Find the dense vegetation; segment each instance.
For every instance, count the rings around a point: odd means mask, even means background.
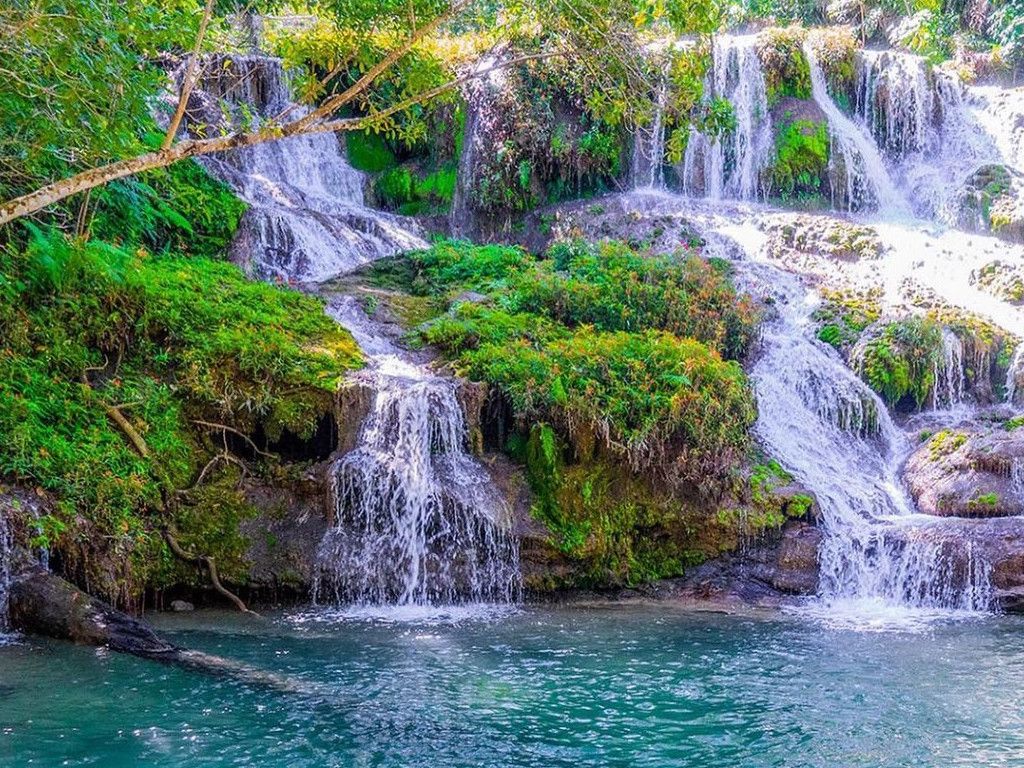
[[[556,546],[579,566],[579,579],[589,584],[634,583],[681,573],[684,567],[734,545],[741,531],[779,525],[787,516],[807,513],[809,499],[780,499],[763,477],[744,482],[755,413],[752,392],[739,364],[753,341],[758,314],[749,297],[737,295],[730,283],[728,266],[687,252],[661,257],[617,242],[556,244],[540,258],[517,248],[442,241],[406,260],[378,265],[372,272],[378,285],[408,289],[430,304],[433,317],[413,331],[415,338],[439,348],[465,376],[491,384],[492,395],[511,412],[511,424],[496,446],[524,464],[534,495],[533,515],[548,526]]]
[[[31,523],[32,545],[46,548],[67,573],[94,592],[126,605],[134,604],[143,586],[196,579],[196,571],[173,563],[160,534],[165,526],[179,530],[182,544],[218,557],[228,578],[242,576],[237,522],[252,513],[236,487],[240,471],[250,471],[225,441],[236,433],[274,440],[285,431],[308,437],[320,416],[331,409],[338,380],[361,360],[353,339],[325,316],[318,301],[289,290],[249,281],[236,267],[208,256],[228,242],[241,209],[235,197],[193,165],[181,165],[105,189],[95,208],[94,228],[119,244],[32,226],[13,234],[0,250],[0,464],[0,477],[35,488],[52,499],[51,512]],[[147,246],[174,249],[156,255]]]

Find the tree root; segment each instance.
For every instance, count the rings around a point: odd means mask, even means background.
[[[164,538],[173,554],[183,560],[205,568],[209,575],[210,580],[215,590],[235,605],[241,612],[256,616],[260,615],[249,609],[239,597],[224,587],[220,580],[214,558],[203,555],[195,555],[184,550],[177,541],[170,528],[163,528],[163,534]]]
[[[151,459],[160,477],[161,499],[161,511],[167,516],[176,507],[175,496],[176,492],[170,490],[170,484],[158,461],[152,455],[146,441],[125,416],[117,406],[101,403],[107,415],[120,429],[143,458]],[[205,568],[215,590],[235,605],[241,612],[257,616],[239,597],[224,587],[220,579],[214,558],[206,555],[196,555],[188,552],[181,547],[169,527],[165,527],[162,532],[165,540],[174,555],[183,560]],[[195,483],[185,493],[198,487],[213,464],[220,460],[242,464],[238,460],[228,454],[225,447],[225,453],[215,457],[204,467]],[[92,387],[87,372],[83,372],[81,379],[84,386],[91,391]],[[205,422],[196,422],[209,426],[215,426],[224,430],[236,431],[224,425],[212,425]]]

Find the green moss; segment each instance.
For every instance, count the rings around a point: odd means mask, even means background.
[[[870,325],[878,320],[881,311],[877,296],[873,293],[861,293],[830,291],[822,291],[822,306],[815,310],[813,318],[819,325],[817,336],[820,340],[843,351],[848,350],[858,341],[861,335]]]
[[[215,256],[225,250],[230,242],[246,207],[225,184],[213,178],[196,162],[189,160],[106,184],[94,193],[95,207],[90,232],[98,239],[116,244],[145,246],[156,252],[172,251],[185,255]]]
[[[680,575],[688,568],[736,544],[733,523],[703,520],[686,504],[618,463],[594,458],[567,464],[563,459],[568,447],[562,443],[555,430],[547,424],[537,424],[531,430],[526,449],[527,472],[535,500],[531,513],[550,529],[552,543],[576,568],[568,582],[543,587],[635,585]]]
[[[954,432],[950,430],[942,430],[931,437],[928,447],[930,460],[934,462],[938,461],[961,448],[968,441],[968,435],[961,432]]]
[[[792,120],[788,114],[787,119],[776,135],[775,142],[776,157],[769,169],[773,193],[785,201],[796,199],[823,199],[823,190],[827,189],[830,146],[827,124],[804,120]]]
[[[764,70],[769,108],[785,97],[807,100],[811,98],[812,91],[811,84],[810,67],[802,47],[806,31],[797,25],[784,28],[773,28],[763,31],[760,35],[758,43],[758,51]]]
[[[878,336],[865,344],[859,366],[861,373],[867,382],[892,405],[896,405],[907,399],[920,408],[933,390],[935,382],[935,369],[942,356],[942,330],[940,325],[932,319],[921,317],[915,317],[888,324]]]
[[[1024,427],[1024,416],[1017,416],[1004,422],[1003,427],[1008,431],[1012,431]]]
[[[991,492],[990,493],[980,494],[967,501],[967,510],[976,513],[990,513],[996,510],[999,506],[1000,502],[1000,498],[997,493]]]
[[[53,518],[42,522],[37,542],[61,554],[67,566],[98,593],[124,604],[132,599],[161,562],[162,543],[157,533],[162,489],[186,487],[218,447],[194,425],[194,418],[223,423],[248,433],[260,426],[272,437],[285,429],[310,436],[319,416],[332,408],[335,388],[347,371],[361,363],[353,338],[326,317],[318,300],[282,288],[248,281],[235,265],[203,258],[154,257],[96,242],[81,243],[54,232],[35,231],[28,246],[0,249],[0,290],[7,307],[0,314],[0,437],[0,474],[16,482],[46,490],[58,501]],[[106,414],[109,406],[117,406],[148,445],[150,456],[140,456]],[[231,526],[228,519],[208,524]]]
[[[381,204],[390,208],[397,208],[412,201],[414,185],[412,173],[407,167],[395,167],[386,171],[376,180],[375,187]]]

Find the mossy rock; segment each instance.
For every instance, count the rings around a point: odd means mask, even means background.
[[[827,121],[813,102],[804,102],[788,97],[782,100],[773,111],[775,127],[775,155],[772,162],[764,172],[771,195],[785,202],[798,202],[824,208],[828,203],[829,183],[830,138]]]
[[[1024,174],[1002,165],[993,164],[980,167],[965,181],[956,201],[955,214],[957,226],[970,231],[987,232],[1014,242],[1024,242]]]

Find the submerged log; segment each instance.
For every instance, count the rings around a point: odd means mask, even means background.
[[[142,657],[174,662],[180,651],[177,647],[159,637],[149,625],[90,596],[31,560],[25,556],[13,577],[9,595],[11,624],[14,628],[25,632],[88,645],[100,646]]]
[[[241,682],[291,694],[316,695],[317,691],[307,682],[256,668],[225,658],[179,647],[160,637],[149,624],[90,596],[67,581],[45,569],[26,554],[20,553],[9,592],[11,625],[18,631],[112,650],[163,663],[185,667],[205,674],[230,678]]]

